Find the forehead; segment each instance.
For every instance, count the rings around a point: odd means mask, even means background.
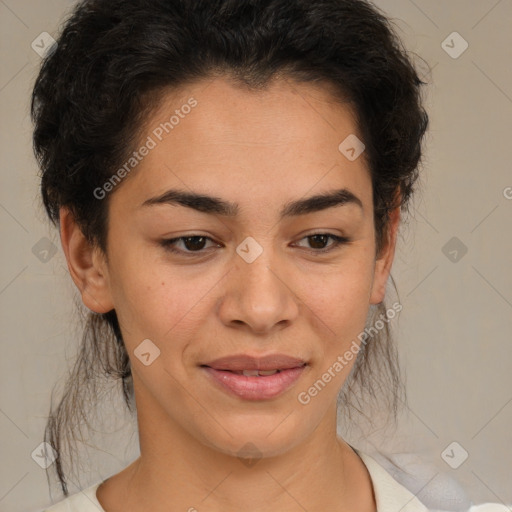
[[[121,188],[127,189],[121,194],[134,206],[148,198],[162,193],[169,188],[178,188],[213,194],[242,203],[246,201],[272,207],[298,197],[341,187],[349,188],[365,202],[371,202],[371,182],[363,154],[352,162],[340,149],[340,144],[349,137],[361,137],[351,106],[335,98],[329,89],[318,85],[299,83],[284,79],[277,80],[263,90],[251,90],[224,77],[194,83],[163,94],[158,107],[147,120],[139,138],[139,146],[151,146]]]
[[[230,77],[220,77],[193,83],[162,95],[159,109],[149,118],[145,132],[158,134],[158,127],[171,119],[173,113],[180,114],[180,110],[187,111],[174,121],[171,132],[164,131],[163,137],[179,141],[181,135],[192,141],[203,144],[217,143],[274,146],[295,145],[300,141],[303,150],[311,149],[319,152],[326,147],[331,146],[339,137],[350,133],[359,135],[352,105],[334,97],[333,87],[327,84],[298,83],[284,78],[273,81],[263,89],[254,90],[235,82]],[[197,104],[192,110],[186,107],[192,97]],[[325,144],[317,146],[321,138]],[[185,123],[185,119],[194,119]],[[176,147],[176,154],[181,149]]]

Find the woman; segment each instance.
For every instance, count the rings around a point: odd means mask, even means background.
[[[90,313],[80,356],[59,408],[51,411],[46,438],[57,454],[55,465],[64,495],[68,494],[61,438],[72,434],[72,419],[79,417],[100,370],[120,379],[127,407],[136,407],[141,456],[122,471],[47,510],[52,511],[268,510],[423,511],[428,507],[391,476],[376,460],[351,446],[337,434],[337,411],[345,419],[363,403],[394,411],[401,400],[399,374],[388,325],[402,305],[384,303],[402,210],[406,211],[416,180],[428,118],[419,100],[422,82],[384,15],[364,0],[218,0],[200,1],[186,0],[92,0],[79,3],[40,71],[33,91],[34,147],[42,171],[41,196],[50,219],[58,226],[70,274]]]

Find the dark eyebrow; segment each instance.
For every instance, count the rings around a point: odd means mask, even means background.
[[[230,217],[235,217],[239,211],[239,204],[228,202],[217,197],[172,189],[167,191],[159,196],[151,198],[145,201],[141,206],[149,206],[159,204],[176,204],[190,208],[208,214],[217,214]],[[321,211],[329,208],[352,204],[358,205],[363,210],[363,205],[361,200],[346,188],[326,192],[306,198],[286,203],[280,213],[280,219]]]

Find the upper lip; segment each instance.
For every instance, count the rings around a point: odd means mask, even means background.
[[[246,370],[261,370],[265,371],[272,370],[280,370],[301,367],[307,364],[305,361],[299,358],[292,357],[284,354],[272,354],[260,357],[243,354],[222,357],[210,362],[204,364],[201,366],[207,366],[217,370],[241,371]]]

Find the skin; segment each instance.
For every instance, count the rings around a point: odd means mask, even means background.
[[[110,195],[107,254],[88,244],[67,209],[61,208],[61,238],[70,273],[87,307],[101,314],[115,308],[132,365],[137,410],[141,456],[128,467],[102,484],[96,494],[106,512],[154,510],[262,511],[270,509],[292,511],[376,511],[370,476],[360,458],[336,433],[336,399],[355,358],[307,405],[300,404],[296,397],[318,380],[364,329],[370,305],[382,302],[394,255],[400,210],[393,210],[383,250],[376,255],[371,179],[363,156],[350,162],[337,147],[350,134],[360,135],[350,106],[337,102],[326,87],[278,79],[265,91],[253,92],[235,85],[223,76],[167,93],[141,133],[141,142],[191,96],[199,102]],[[296,384],[276,399],[257,402],[243,400],[216,388],[198,365],[225,355],[244,353],[258,356],[278,352],[301,358],[310,363]],[[240,213],[233,218],[169,204],[141,207],[143,202],[172,188],[208,194],[240,205]],[[363,208],[348,204],[279,221],[278,214],[286,202],[345,187],[362,200]],[[160,245],[160,240],[194,235],[212,238],[201,245],[178,243],[177,248],[190,253],[199,246],[202,256],[175,255]],[[234,250],[250,235],[264,250],[251,264],[244,261]],[[144,339],[149,339],[162,351],[147,367],[133,353]],[[350,241],[320,256],[313,251],[330,247],[334,240],[317,241],[306,238],[317,232],[350,237]],[[251,465],[237,455],[248,441],[258,448],[261,458]]]

